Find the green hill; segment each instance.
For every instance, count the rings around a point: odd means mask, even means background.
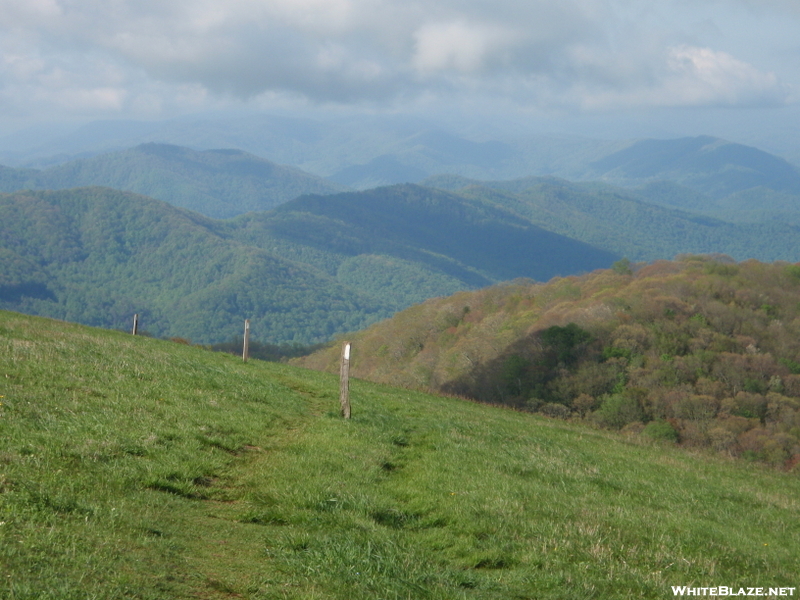
[[[688,448],[709,447],[725,454],[791,468],[800,461],[800,264],[747,262],[735,263],[728,258],[690,257],[633,267],[621,260],[612,270],[594,272],[580,277],[557,278],[547,284],[513,283],[432,300],[402,312],[352,337],[357,358],[356,376],[388,384],[455,394],[485,402],[590,422],[604,427],[663,437]],[[319,369],[336,370],[338,351],[333,347],[300,360],[300,364]]]
[[[441,256],[457,262],[448,274],[466,280],[471,287],[518,277],[528,277],[543,281],[560,274],[587,271],[609,265],[619,256],[535,226],[531,221],[501,207],[489,204],[480,199],[473,199],[428,188],[408,184],[326,196],[305,196],[278,207],[273,214],[284,222],[312,214],[317,221],[326,220],[331,236],[335,235],[343,226],[348,235],[370,241],[369,252],[394,255],[400,258],[411,257],[434,266],[441,263]],[[308,239],[304,225],[290,228],[300,241]]]
[[[800,228],[792,223],[791,206],[782,206],[787,215],[786,223],[774,220],[778,205],[748,209],[751,217],[758,216],[761,222],[735,223],[687,210],[698,193],[677,185],[664,183],[652,184],[638,190],[629,190],[601,183],[570,182],[552,177],[542,178],[534,177],[508,181],[480,182],[454,176],[439,176],[425,180],[422,184],[451,191],[472,199],[486,202],[513,212],[548,230],[636,260],[668,259],[682,253],[725,253],[739,260],[751,258],[766,261],[800,259]],[[679,209],[655,205],[668,196]]]
[[[0,191],[11,192],[23,189],[64,189],[88,186],[104,186],[145,195],[216,218],[226,218],[251,211],[264,211],[303,194],[316,193],[322,194],[342,191],[347,188],[292,167],[282,166],[239,150],[214,150],[198,151],[166,144],[146,143],[130,149],[72,161],[40,171],[0,168]]]
[[[336,377],[272,363],[250,362],[177,344],[0,311],[0,596],[17,600],[220,598],[371,600],[375,598],[464,599],[673,598],[672,586],[796,587],[799,479],[794,475],[636,441],[527,414],[352,380],[353,420],[338,417],[338,382]]]
[[[254,335],[270,341],[320,342],[335,333],[357,329],[372,320],[391,314],[388,307],[347,287],[318,270],[234,240],[224,223],[143,196],[102,188],[81,188],[73,190],[18,193],[0,196],[0,250],[5,258],[0,272],[0,307],[111,328],[129,329],[133,313],[140,313],[143,328],[155,335],[182,337],[205,343],[222,341],[240,332],[243,319],[251,318]]]
[[[140,313],[144,328],[154,335],[189,338],[202,343],[222,342],[239,333],[243,319],[252,319],[253,335],[266,342],[323,342],[337,333],[356,330],[426,298],[479,287],[514,277],[546,278],[608,266],[617,256],[537,228],[513,214],[453,195],[412,186],[400,186],[367,193],[303,197],[276,211],[243,215],[230,221],[214,220],[143,196],[102,188],[25,192],[0,196],[0,308],[126,330],[134,313]]]

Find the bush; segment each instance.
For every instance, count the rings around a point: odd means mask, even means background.
[[[552,418],[556,418],[565,419],[569,417],[570,413],[570,409],[565,405],[557,403],[546,403],[538,409],[540,413]]]
[[[652,421],[645,426],[642,432],[642,434],[652,439],[662,441],[677,442],[679,437],[677,431],[673,428],[671,424],[665,421]]]
[[[614,394],[607,397],[603,402],[600,408],[591,416],[600,426],[616,429],[620,429],[629,423],[643,420],[643,412],[637,400],[621,394]]]

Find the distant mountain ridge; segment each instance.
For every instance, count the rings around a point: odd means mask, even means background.
[[[601,140],[555,135],[501,135],[496,139],[455,134],[427,120],[398,117],[348,117],[326,121],[265,115],[254,116],[217,119],[180,119],[160,123],[110,122],[92,123],[38,148],[22,149],[19,137],[0,142],[7,148],[0,156],[7,164],[35,166],[66,162],[69,153],[79,156],[114,150],[145,142],[167,143],[196,148],[238,148],[280,164],[291,165],[340,185],[361,190],[400,183],[418,183],[430,176],[452,174],[480,181],[513,180],[533,176],[554,176],[573,181],[597,181],[642,190],[642,197],[657,204],[704,213],[724,220],[744,222],[776,221],[800,224],[800,177],[797,166],[757,148],[708,136],[687,137],[675,139]],[[120,187],[114,181],[75,181],[74,185],[99,184]],[[131,190],[169,199],[145,187]],[[322,190],[306,189],[295,193],[328,193]],[[214,212],[214,216],[228,216],[232,213]]]
[[[800,168],[783,159],[755,148],[707,136],[670,140],[640,140],[626,148],[589,163],[582,179],[596,179],[628,187],[637,186],[644,189],[648,198],[659,203],[713,214],[722,218],[747,221],[770,220],[789,220],[800,224]],[[653,188],[653,184],[663,184],[668,181],[674,186],[670,189]]]
[[[280,206],[274,212],[279,215],[309,213],[332,220],[330,224],[345,223],[363,232],[364,239],[370,236],[382,245],[404,244],[410,250],[422,251],[432,255],[450,257],[489,276],[477,284],[486,285],[490,279],[501,280],[522,276],[542,280],[569,272],[593,270],[616,260],[618,256],[535,226],[528,220],[499,207],[492,206],[478,200],[410,184],[325,196],[305,196]]]
[[[228,218],[245,212],[267,210],[281,203],[307,193],[335,193],[349,188],[301,171],[296,168],[279,165],[239,150],[228,149],[198,151],[166,144],[147,143],[126,150],[68,162],[44,170],[0,168],[0,191],[11,192],[23,189],[65,189],[87,186],[103,186],[146,195],[216,218]]]
[[[546,229],[635,260],[652,260],[670,258],[683,253],[725,253],[739,260],[754,258],[766,261],[781,260],[800,261],[800,227],[789,219],[785,223],[774,220],[751,223],[734,223],[696,212],[664,206],[652,201],[642,189],[628,189],[597,182],[571,182],[553,177],[531,177],[509,181],[478,181],[456,176],[435,176],[422,181],[424,185],[446,190],[509,210]],[[655,194],[678,194],[685,189],[675,184],[652,184]],[[689,189],[684,197],[692,198],[696,194]]]
[[[669,140],[640,140],[624,149],[589,163],[589,177],[595,175],[605,180],[625,183],[659,180],[670,180],[701,192],[716,200],[744,190],[762,186],[779,191],[800,193],[800,170],[783,159],[754,148],[708,136]]]

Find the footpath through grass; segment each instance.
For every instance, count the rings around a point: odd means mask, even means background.
[[[613,436],[525,414],[356,381],[352,382],[353,419],[348,423],[337,417],[338,381],[327,374],[223,355],[173,343],[0,312],[0,598],[17,600],[78,599],[441,599],[673,598],[671,586],[800,587],[800,479],[795,475],[658,446],[641,446]]]

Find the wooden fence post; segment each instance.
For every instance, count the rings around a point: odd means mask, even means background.
[[[133,320],[132,335],[137,335],[138,331],[138,325],[139,317],[138,313],[134,315]]]
[[[351,410],[349,396],[349,372],[351,345],[349,342],[344,342],[343,346],[340,373],[340,397],[341,411],[343,418],[350,419],[351,415]]]
[[[250,328],[250,324],[249,319],[246,319],[244,326],[243,351],[243,362],[247,362],[249,355],[249,344]]]

